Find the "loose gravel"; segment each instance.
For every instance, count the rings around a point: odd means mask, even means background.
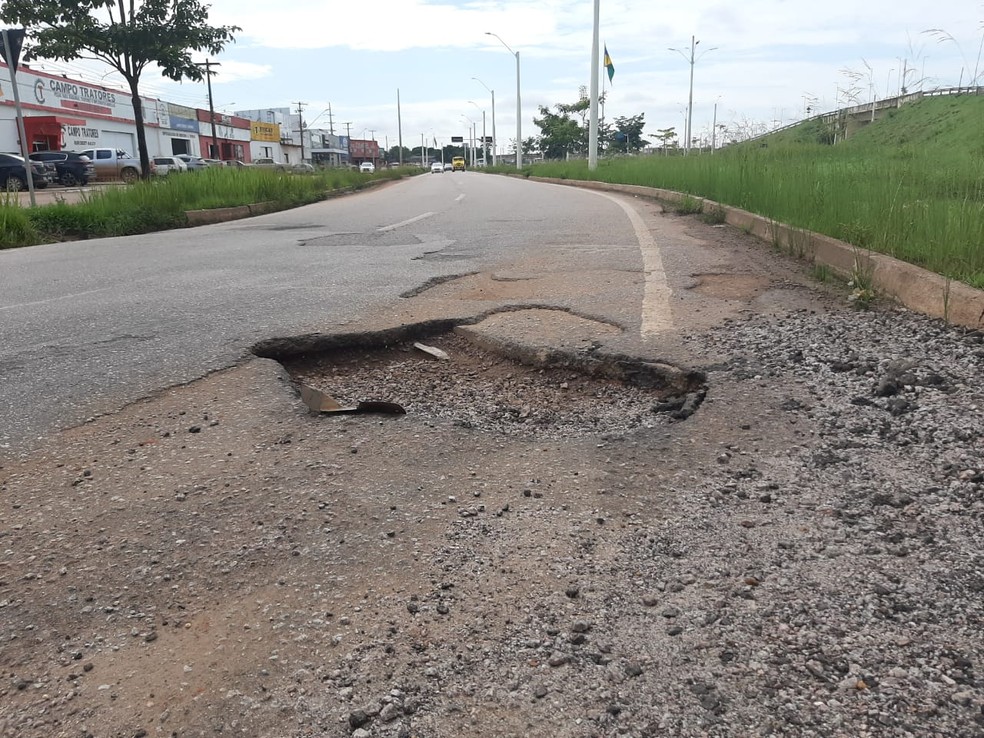
[[[640,738],[647,736],[976,736],[984,734],[984,529],[984,333],[960,331],[902,310],[835,310],[743,318],[686,340],[686,353],[707,378],[705,399],[691,416],[673,417],[680,402],[561,371],[530,371],[479,355],[458,374],[410,351],[394,351],[376,362],[293,367],[299,377],[346,400],[402,400],[409,415],[325,417],[264,406],[255,425],[237,415],[217,376],[106,426],[93,426],[106,446],[79,445],[0,468],[4,514],[0,546],[0,723],[10,736],[320,736],[389,737],[530,736]],[[449,337],[427,341],[455,352],[470,352]]]

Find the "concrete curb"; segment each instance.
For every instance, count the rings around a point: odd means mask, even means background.
[[[278,208],[274,202],[263,202],[249,205],[221,208],[186,211],[185,213],[189,226],[195,226],[225,222],[276,211]]]
[[[791,255],[815,264],[824,265],[846,280],[859,272],[868,278],[877,293],[891,298],[907,308],[955,325],[976,329],[984,328],[984,291],[946,278],[938,274],[889,256],[870,251],[824,235],[786,225],[752,213],[707,199],[658,188],[591,181],[565,180],[530,176],[529,180],[616,192],[677,204],[687,198],[703,203],[705,209],[720,209],[725,214],[725,222],[749,233]]]

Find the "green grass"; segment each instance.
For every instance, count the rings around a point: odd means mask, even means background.
[[[547,162],[528,167],[525,173],[567,179],[588,179],[669,189],[687,194],[687,201],[705,198],[758,213],[775,221],[821,233],[913,263],[984,289],[984,125],[984,96],[927,98],[895,111],[836,146],[816,144],[816,123],[794,128],[765,140],[732,147],[710,155],[633,157],[601,160],[596,172],[588,172],[585,162]]]
[[[175,175],[139,182],[132,185],[93,190],[80,202],[75,204],[57,203],[33,208],[19,207],[17,199],[11,196],[0,198],[0,249],[54,241],[131,235],[187,226],[186,211],[238,206],[263,202],[272,204],[275,209],[284,209],[322,200],[336,192],[362,187],[374,180],[399,178],[408,174],[409,170],[386,170],[370,175],[348,170],[325,170],[309,174],[287,174],[261,169],[210,168],[198,172]]]

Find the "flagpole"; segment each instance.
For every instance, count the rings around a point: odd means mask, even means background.
[[[590,94],[590,112],[589,135],[588,167],[589,171],[597,170],[598,156],[598,120],[599,56],[600,0],[594,0],[591,63]]]

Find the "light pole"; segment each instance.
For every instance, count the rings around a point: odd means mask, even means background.
[[[470,151],[466,159],[470,162],[470,166],[474,167],[475,158],[474,145],[474,129],[475,123],[466,115],[462,114],[461,117],[467,121],[469,125],[468,147]]]
[[[485,129],[486,117],[485,110],[473,101],[468,101],[481,111],[482,115],[482,148],[481,146],[482,154],[482,163],[484,167],[487,164],[486,145],[486,127]]]
[[[695,62],[707,53],[717,49],[717,47],[706,49],[698,56],[695,56],[696,47],[701,42],[693,36],[690,49],[689,58],[683,49],[675,48],[668,49],[680,53],[682,57],[690,63],[690,76],[688,108],[686,124],[685,156],[689,154],[691,143],[692,110],[693,102],[693,90],[694,68]]]
[[[495,95],[494,90],[490,89],[484,82],[476,77],[471,78],[484,86],[491,94],[492,124],[492,154],[493,166],[497,166],[497,155],[496,150],[497,146],[495,108]]]
[[[514,54],[516,61],[516,161],[517,169],[522,169],[522,157],[521,110],[520,55],[518,51],[514,51],[495,33],[487,32],[485,34],[496,37],[510,53]]]

